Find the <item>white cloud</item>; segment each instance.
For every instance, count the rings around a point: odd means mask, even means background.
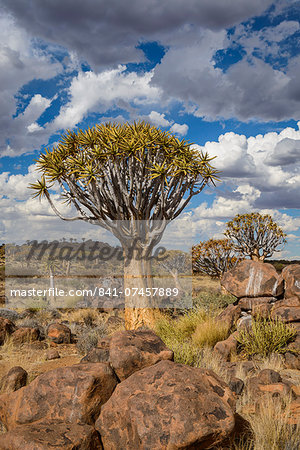
[[[33,97],[24,112],[14,119],[12,118],[16,112],[16,101],[15,96],[22,87],[33,79],[48,79],[53,77],[59,73],[62,69],[62,65],[56,61],[52,61],[50,56],[40,51],[35,48],[29,34],[17,25],[14,19],[10,16],[0,14],[0,93],[1,97],[0,112],[0,151],[2,156],[7,155],[13,156],[28,151],[32,151],[40,146],[47,141],[49,136],[45,139],[44,131],[38,135],[32,132],[31,124],[37,120],[42,113],[49,105],[51,101],[38,94]]]
[[[148,117],[149,117],[149,121],[154,125],[158,127],[166,127],[170,126],[172,122],[171,122],[166,119],[165,118],[165,114],[161,114],[155,111],[151,111],[151,112]]]
[[[289,52],[290,48],[282,43],[285,38],[294,35],[295,39],[300,26],[294,21],[283,21],[279,25],[256,31],[251,28],[251,24],[238,26],[235,32],[228,37],[224,30],[218,31],[204,31],[200,29],[182,30],[182,40],[177,40],[179,32],[174,41],[170,40],[170,46],[161,63],[156,67],[152,83],[162,88],[164,93],[164,98],[170,97],[184,103],[187,112],[210,121],[223,118],[227,119],[236,118],[244,122],[255,118],[264,121],[275,121],[292,119],[299,120],[299,78],[300,58]],[[241,51],[241,60],[230,65],[226,70],[222,70],[216,63],[215,57],[219,57],[220,51],[229,52]],[[283,62],[288,58],[290,63]]]
[[[223,182],[229,186],[248,186],[261,193],[256,198],[253,204],[253,208],[266,208],[270,207],[279,208],[299,207],[300,176],[299,168],[296,162],[299,154],[300,134],[300,121],[297,130],[289,127],[279,133],[273,132],[247,138],[243,135],[230,132],[220,136],[217,142],[208,142],[203,146],[193,146],[208,152],[210,156],[216,156],[213,165],[221,171],[220,177]],[[234,189],[232,194],[227,194],[232,198],[236,197],[239,191]]]
[[[109,70],[98,73],[92,72],[80,72],[72,81],[69,91],[70,100],[66,105],[62,107],[60,113],[51,126],[55,129],[61,129],[72,128],[84,118],[88,113],[95,112],[104,112],[111,108],[117,108],[120,101],[122,107],[126,109],[126,102],[130,110],[131,101],[135,106],[154,103],[158,100],[160,92],[158,88],[150,86],[150,81],[154,73],[150,72],[140,75],[134,72],[130,73],[125,73],[126,67],[120,65],[117,69]]]
[[[189,128],[187,124],[182,124],[174,123],[170,129],[170,131],[176,134],[183,136],[187,134]]]

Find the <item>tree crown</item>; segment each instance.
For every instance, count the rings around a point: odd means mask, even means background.
[[[234,267],[240,259],[238,255],[236,254],[233,243],[228,239],[218,239],[220,240],[210,239],[211,240],[200,242],[199,244],[192,247],[192,255],[193,271],[220,278],[226,271]]]
[[[278,246],[283,245],[286,241],[286,235],[280,227],[275,223],[270,215],[262,215],[256,212],[252,212],[254,213],[238,215],[232,220],[227,223],[227,227],[224,235],[233,240],[235,249],[242,254],[251,258],[251,259],[263,261],[266,257],[270,257],[274,252],[279,251]]]
[[[209,183],[214,183],[218,178],[218,172],[211,164],[212,157],[192,148],[190,143],[184,139],[180,140],[169,132],[161,130],[144,122],[138,122],[133,124],[127,123],[123,124],[105,123],[88,129],[75,132],[68,130],[55,148],[46,150],[37,161],[38,168],[42,174],[41,179],[29,186],[35,191],[35,197],[46,197],[56,213],[64,220],[74,220],[78,219],[90,221],[118,220],[147,219],[159,220],[176,218],[194,195],[198,193]],[[80,215],[72,219],[63,217],[53,204],[49,191],[55,182],[59,183],[63,196],[67,202],[74,205]]]

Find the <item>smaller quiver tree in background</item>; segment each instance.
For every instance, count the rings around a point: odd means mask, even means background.
[[[245,257],[249,257],[255,261],[263,261],[267,258],[272,256],[274,252],[277,252],[281,250],[286,241],[285,237],[286,235],[280,227],[275,223],[270,215],[262,215],[258,213],[249,213],[251,214],[236,215],[234,219],[228,222],[224,235],[228,238],[232,240],[235,250]]]
[[[233,243],[227,239],[216,240],[210,239],[211,240],[200,242],[199,244],[192,247],[192,257],[193,271],[210,276],[214,278],[221,278],[226,271],[232,269],[238,263],[240,259],[234,248]]]

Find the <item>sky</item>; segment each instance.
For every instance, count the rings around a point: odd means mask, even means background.
[[[222,238],[226,223],[236,215],[255,211],[271,215],[287,234],[287,244],[282,251],[273,255],[277,258],[300,259],[299,170],[300,140],[300,2],[289,0],[171,0],[42,0],[0,0],[0,236],[0,242],[17,242],[35,237],[51,239],[61,232],[66,238],[73,236],[96,239],[103,235],[100,228],[84,223],[71,225],[55,217],[46,201],[33,200],[28,185],[37,179],[35,160],[43,149],[54,146],[66,129],[83,129],[101,122],[143,120],[188,140],[197,148],[215,156],[214,165],[221,171],[220,182],[195,197],[183,213],[179,222],[170,228],[169,237],[185,243],[189,235],[189,245],[211,238]],[[54,197],[57,204],[60,196],[57,192]]]

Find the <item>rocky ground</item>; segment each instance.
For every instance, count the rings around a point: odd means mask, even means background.
[[[246,261],[224,276],[222,285],[230,294],[220,295],[218,282],[199,277],[195,278],[194,289],[195,310],[182,314],[162,313],[154,330],[124,331],[123,311],[111,311],[101,314],[95,310],[61,311],[40,310],[12,311],[0,307],[0,420],[2,432],[0,436],[0,449],[20,449],[24,450],[61,448],[68,449],[258,449],[298,449],[300,444],[300,358],[299,353],[300,325],[300,265],[288,266],[280,276],[271,265]],[[270,333],[277,332],[278,342],[272,342],[274,333],[261,346],[253,344],[257,335],[251,335],[263,319],[264,329],[271,323]],[[247,336],[253,337],[252,342],[245,344]]]

